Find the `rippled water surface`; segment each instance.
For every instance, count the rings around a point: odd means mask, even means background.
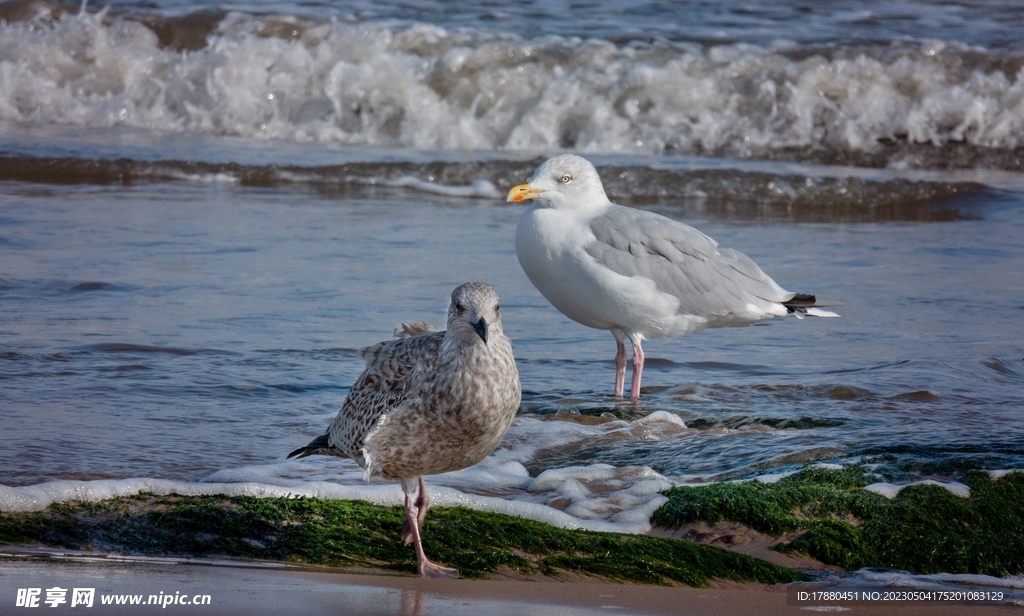
[[[514,341],[525,391],[523,415],[592,422],[665,410],[680,415],[692,430],[675,439],[579,443],[538,453],[533,470],[584,463],[646,464],[669,476],[726,477],[803,460],[889,454],[922,462],[969,457],[989,466],[1021,465],[1023,426],[1021,396],[1024,229],[1019,196],[990,190],[940,204],[964,215],[956,220],[793,223],[721,216],[690,218],[684,205],[674,211],[728,246],[741,247],[785,286],[841,303],[842,319],[793,319],[649,342],[644,401],[639,407],[611,400],[614,344],[611,335],[574,324],[549,306],[528,282],[517,263],[511,240],[521,208],[495,199],[434,196],[407,189],[374,189],[355,197],[300,187],[263,189],[207,181],[73,186],[3,183],[2,301],[3,467],[9,482],[30,483],[52,478],[154,476],[196,480],[220,468],[272,461],[318,430],[334,414],[361,365],[355,350],[390,335],[395,324],[423,319],[442,326],[450,288],[465,280],[486,280],[504,296],[506,330]]]

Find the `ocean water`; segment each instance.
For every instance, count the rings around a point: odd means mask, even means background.
[[[362,367],[357,349],[386,338],[399,323],[421,320],[443,327],[449,293],[461,281],[486,280],[500,293],[525,390],[519,416],[499,450],[475,468],[427,479],[435,502],[515,513],[570,527],[644,532],[668,485],[779,476],[811,464],[870,464],[882,485],[935,480],[953,486],[964,470],[1024,469],[1024,72],[1023,13],[1007,2],[848,2],[516,3],[319,3],[253,2],[207,6],[189,0],[76,5],[26,0],[0,4],[0,510],[32,510],[68,498],[100,498],[143,490],[183,493],[302,494],[401,502],[397,485],[364,484],[355,462],[318,457],[286,462],[284,455],[324,431]],[[547,157],[566,150],[594,161],[613,200],[682,220],[754,258],[783,287],[838,303],[839,319],[789,319],[648,343],[641,404],[613,400],[613,337],[567,320],[543,299],[520,270],[512,242],[521,208],[502,197]]]

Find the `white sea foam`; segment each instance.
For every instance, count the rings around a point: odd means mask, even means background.
[[[965,484],[958,482],[940,482],[932,480],[924,480],[908,484],[900,485],[882,482],[871,484],[862,488],[868,491],[876,493],[891,499],[896,497],[899,492],[907,487],[919,485],[936,485],[946,489],[955,495],[967,499],[970,495],[970,488]]]
[[[752,479],[761,483],[772,484],[776,483],[784,478],[794,474],[799,471],[794,470],[790,471],[761,475]]]
[[[455,186],[432,182],[409,176],[395,179],[388,179],[376,180],[376,184],[394,187],[409,188],[420,192],[464,198],[498,198],[502,196],[501,192],[489,180],[477,180],[466,186]]]
[[[490,181],[483,179],[477,179],[466,185],[453,185],[430,181],[411,176],[404,176],[396,178],[383,178],[379,177],[351,175],[335,179],[346,183],[409,189],[417,192],[462,198],[474,198],[493,199],[502,197],[501,191]],[[300,183],[320,183],[324,181],[323,176],[313,173],[306,173],[287,170],[274,171],[278,180],[289,182]]]
[[[899,587],[930,588],[947,587],[951,585],[1013,588],[1019,590],[1024,590],[1024,577],[1017,575],[1013,575],[1000,578],[992,576],[976,574],[954,574],[950,573],[928,574],[913,574],[896,571],[885,571],[859,570],[855,575],[871,582],[879,582],[888,586]]]
[[[520,417],[500,448],[479,464],[464,470],[428,477],[428,490],[433,504],[441,506],[464,506],[483,511],[503,513],[540,521],[561,527],[624,533],[644,533],[651,528],[650,517],[667,499],[658,492],[672,486],[672,482],[647,466],[614,467],[605,463],[550,469],[533,479],[524,466],[539,451],[586,442],[678,438],[690,433],[678,416],[660,411],[632,422],[618,420],[590,426],[568,421],[545,421]],[[55,502],[74,500],[96,501],[145,491],[157,494],[208,495],[219,494],[267,497],[299,496],[363,500],[384,505],[402,504],[404,495],[397,484],[364,483],[361,469],[351,460],[320,456],[217,471],[200,482],[143,478],[86,481],[64,480],[23,487],[0,486],[0,511],[37,511]]]
[[[810,466],[813,468],[818,468],[830,470],[842,470],[846,467],[842,464],[828,463],[816,463]]]
[[[552,37],[528,39],[419,24],[400,28],[327,22],[306,26],[295,41],[261,34],[263,21],[237,14],[224,21],[202,49],[183,52],[160,46],[156,34],[143,24],[102,12],[95,14],[65,14],[61,19],[0,23],[0,119],[31,124],[61,124],[97,127],[130,126],[162,131],[426,149],[506,149],[531,151],[569,146],[587,152],[659,154],[668,151],[743,155],[764,148],[819,147],[841,151],[870,151],[887,138],[939,145],[962,142],[985,148],[1014,148],[1024,146],[1024,71],[1007,75],[996,62],[970,64],[966,59],[985,51],[936,42],[898,53],[815,55],[794,60],[782,49],[741,44],[703,48],[696,46],[619,46],[607,41]]]
[[[173,169],[161,167],[156,167],[143,171],[141,175],[147,175],[156,176],[160,178],[169,178],[188,182],[226,184],[236,184],[240,183],[240,178],[235,175],[228,173],[188,173]]]

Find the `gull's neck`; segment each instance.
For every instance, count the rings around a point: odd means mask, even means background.
[[[586,213],[604,211],[611,203],[604,194],[591,192],[580,195],[567,196],[563,195],[559,195],[554,198],[541,198],[536,200],[535,204],[538,208],[551,209],[560,211]]]

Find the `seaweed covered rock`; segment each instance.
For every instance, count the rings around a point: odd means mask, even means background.
[[[996,480],[979,471],[968,472],[964,480],[971,490],[969,498],[958,496],[938,485],[915,485],[904,488],[893,499],[862,489],[871,482],[857,466],[840,470],[811,467],[770,485],[754,481],[671,488],[664,493],[670,500],[655,512],[652,523],[670,529],[702,521],[711,524],[722,521],[736,522],[776,537],[799,530],[795,538],[777,544],[775,550],[804,553],[824,563],[849,569],[873,566],[901,569],[919,573],[973,573],[1000,576],[1024,573],[1024,473],[1014,471]]]

